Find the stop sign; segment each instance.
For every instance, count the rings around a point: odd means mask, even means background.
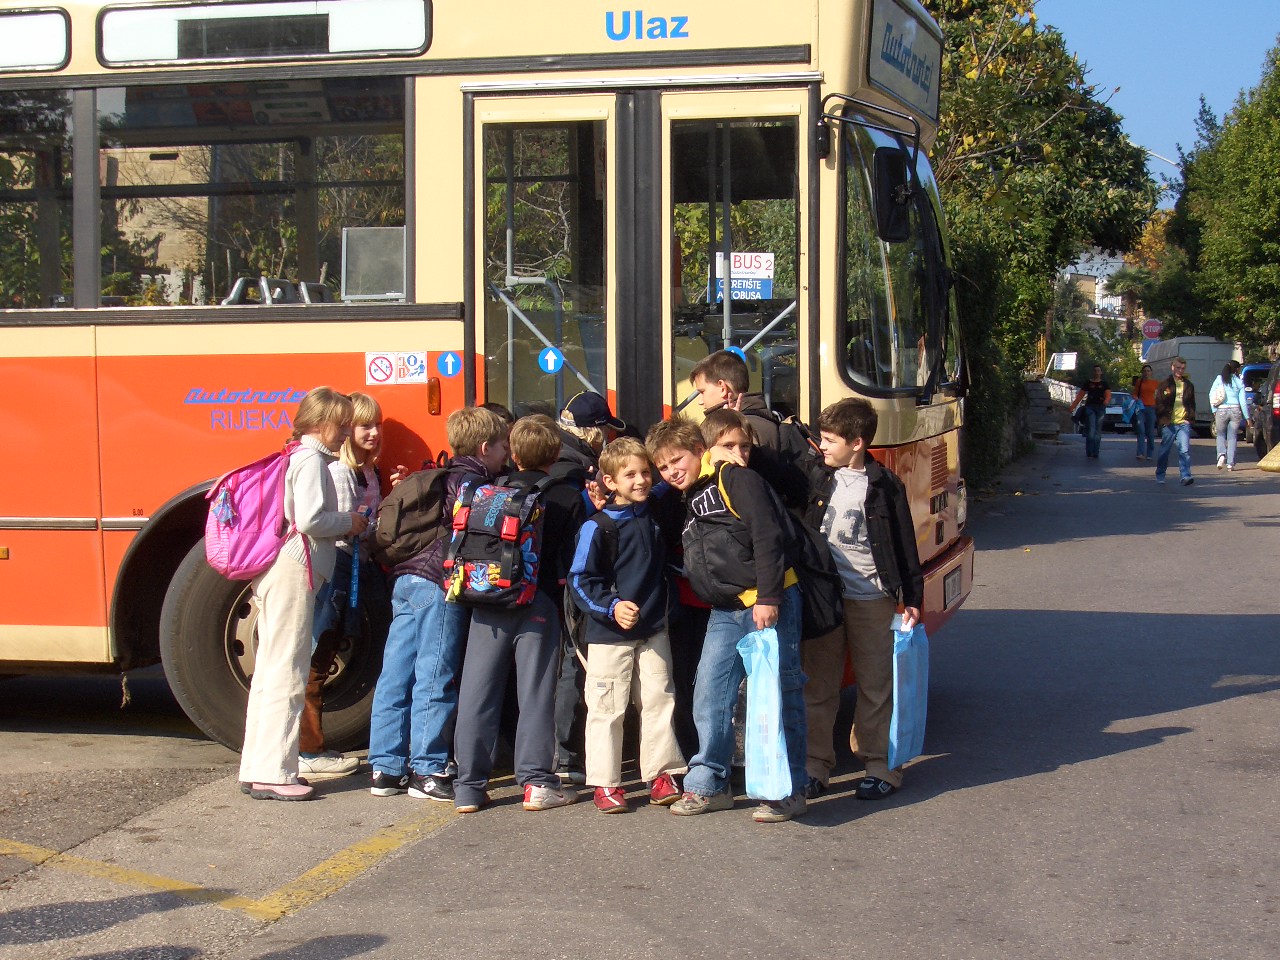
[[[1142,325],[1142,333],[1145,338],[1150,339],[1157,339],[1162,332],[1163,326],[1162,321],[1152,318],[1144,321]]]

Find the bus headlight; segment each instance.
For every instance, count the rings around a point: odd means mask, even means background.
[[[960,480],[957,487],[956,510],[956,519],[958,528],[963,529],[967,521],[967,488],[964,481]]]

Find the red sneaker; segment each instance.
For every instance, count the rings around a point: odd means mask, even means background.
[[[621,787],[596,787],[594,794],[594,804],[599,811],[606,814],[628,812],[629,805],[625,797],[625,793]]]
[[[653,781],[650,791],[650,803],[662,806],[668,806],[676,802],[681,797],[681,792],[670,773],[663,773]]]

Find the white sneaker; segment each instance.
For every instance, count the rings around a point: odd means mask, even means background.
[[[566,787],[557,788],[530,784],[525,787],[523,809],[527,811],[539,811],[569,805],[575,802],[578,798],[577,791]]]
[[[1219,455],[1217,459],[1216,465],[1218,470],[1221,471],[1225,467],[1226,463],[1226,459],[1225,455]]]
[[[360,760],[355,757],[347,757],[336,751],[331,750],[320,754],[299,754],[299,774],[311,780],[336,779],[354,774],[359,768]]]
[[[807,799],[802,793],[792,795],[781,801],[775,802],[764,801],[754,809],[752,817],[755,822],[764,823],[784,822],[805,813],[807,809]]]

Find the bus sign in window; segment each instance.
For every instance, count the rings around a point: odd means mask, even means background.
[[[180,62],[236,61],[417,55],[428,49],[430,38],[430,8],[427,0],[260,0],[244,3],[199,3],[145,7],[108,8],[101,17],[100,56],[104,65],[115,66]]]
[[[61,11],[0,12],[0,70],[56,70],[66,65],[69,58],[69,22],[65,13]]]

